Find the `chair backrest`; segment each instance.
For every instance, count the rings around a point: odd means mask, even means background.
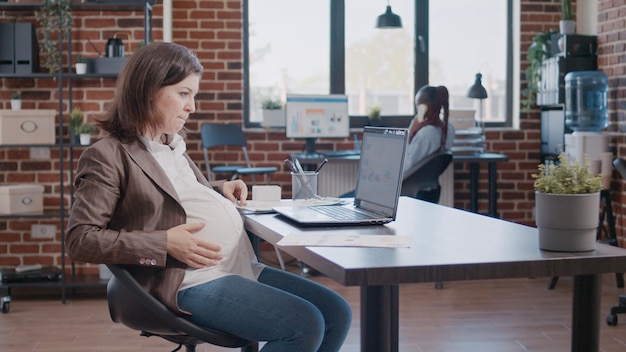
[[[113,274],[107,285],[107,296],[111,318],[114,322],[121,323],[132,329],[149,333],[146,335],[154,335],[162,337],[176,343],[185,345],[205,342],[223,347],[234,348],[253,345],[253,342],[215,330],[197,326],[185,319],[174,314],[159,301],[143,289],[130,273],[124,267],[116,265],[107,265]]]
[[[429,156],[405,172],[405,178],[403,179],[401,195],[415,197],[418,191],[422,191],[436,189],[439,185],[439,177],[446,169],[452,160],[453,155],[451,151],[440,151]]]
[[[613,164],[614,166],[618,171],[622,177],[622,178],[626,179],[626,159],[621,158],[617,158],[613,160]]]
[[[246,167],[251,167],[251,163],[248,155],[247,146],[247,141],[244,132],[240,126],[233,124],[222,124],[208,123],[201,126],[201,136],[203,151],[207,173],[207,178],[211,181],[211,173],[212,171],[207,149],[220,146],[238,146],[242,148],[242,152],[246,163],[245,164]]]

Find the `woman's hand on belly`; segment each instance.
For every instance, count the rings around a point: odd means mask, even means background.
[[[182,262],[194,268],[202,268],[217,265],[222,258],[221,249],[219,245],[201,240],[195,236],[193,234],[205,227],[205,223],[193,223],[191,224],[184,224],[171,228],[167,232],[167,253]]]

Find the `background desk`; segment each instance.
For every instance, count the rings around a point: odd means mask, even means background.
[[[329,160],[320,173],[318,181],[318,195],[337,197],[355,189],[360,155],[340,156],[326,156],[319,154],[298,153],[289,155],[298,158],[302,164],[317,165],[326,158]],[[478,213],[479,176],[481,163],[487,163],[488,169],[488,214],[493,217],[498,217],[497,204],[498,197],[497,186],[497,163],[508,161],[508,157],[503,154],[489,153],[466,155],[457,154],[453,156],[453,163],[469,163],[470,197],[470,210]],[[452,166],[439,178],[442,185],[442,194],[440,204],[454,207],[454,171]]]
[[[571,253],[541,251],[538,247],[538,234],[535,228],[401,196],[397,221],[383,226],[325,228],[300,228],[274,214],[246,215],[244,221],[246,230],[275,245],[284,235],[324,232],[343,234],[379,234],[412,236],[411,248],[372,248],[280,247],[284,251],[345,286],[361,286],[361,351],[374,352],[398,352],[399,283],[566,276],[574,276],[571,351],[582,352],[597,352],[599,347],[600,301],[600,273],[626,272],[626,249],[597,243],[595,251]]]
[[[478,201],[479,181],[480,163],[488,163],[488,214],[493,217],[499,217],[497,210],[497,201],[498,197],[497,188],[497,163],[500,162],[508,161],[508,157],[502,154],[488,153],[482,153],[484,154],[470,155],[453,155],[453,163],[458,163],[462,162],[469,163],[470,175],[470,210],[474,212],[478,212]]]

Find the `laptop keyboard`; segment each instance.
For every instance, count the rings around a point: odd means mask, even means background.
[[[340,206],[325,206],[310,206],[309,208],[315,211],[331,217],[338,220],[353,220],[368,219],[372,217],[368,215]]]

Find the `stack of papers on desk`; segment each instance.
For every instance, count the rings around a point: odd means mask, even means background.
[[[325,198],[314,198],[303,200],[287,200],[289,199],[274,201],[257,201],[251,200],[244,206],[237,205],[238,210],[242,213],[272,213],[274,207],[297,207],[321,205],[329,205],[338,204],[344,202],[345,200],[338,198],[327,197]]]

